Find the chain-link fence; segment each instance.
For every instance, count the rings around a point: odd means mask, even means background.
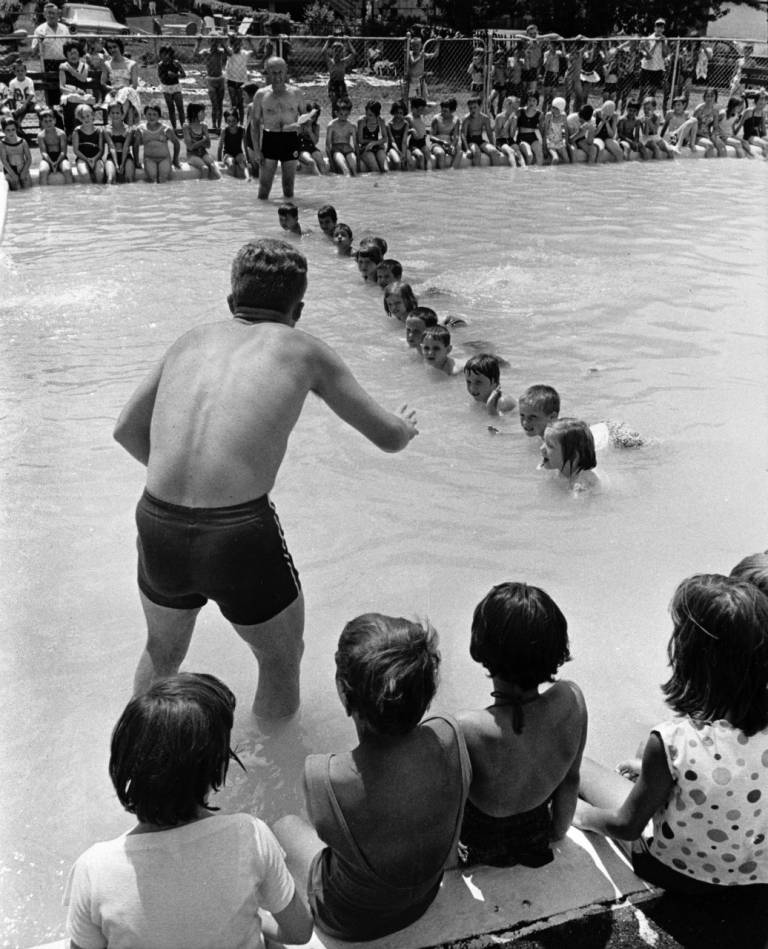
[[[666,107],[674,95],[685,95],[693,109],[708,86],[717,90],[720,98],[768,83],[768,59],[753,55],[753,44],[740,40],[697,38],[667,38],[659,55],[652,61],[648,54],[649,41],[641,37],[618,36],[588,39],[532,38],[515,32],[483,31],[471,37],[422,41],[409,37],[353,37],[335,41],[313,36],[246,36],[241,39],[250,81],[262,86],[266,59],[280,54],[288,64],[289,80],[303,88],[306,100],[321,105],[323,125],[332,117],[331,101],[338,96],[342,84],[356,115],[362,114],[367,99],[381,100],[385,113],[393,101],[421,94],[432,107],[443,99],[456,98],[461,113],[470,95],[480,95],[486,109],[497,112],[505,96],[514,96],[523,101],[529,90],[538,93],[540,105],[546,107],[556,95],[565,98],[569,109],[611,98],[621,110],[628,100],[654,95],[660,108]],[[126,55],[139,63],[139,93],[143,102],[164,100],[157,67],[161,47],[170,45],[187,73],[180,83],[185,101],[207,101],[210,49],[231,44],[232,38],[213,34],[205,36],[183,35],[134,35],[123,37]],[[108,37],[77,35],[86,58],[96,71]],[[57,73],[44,74],[38,61],[28,53],[27,61],[39,92],[59,87]],[[13,76],[9,62],[6,76],[0,68],[0,83]]]

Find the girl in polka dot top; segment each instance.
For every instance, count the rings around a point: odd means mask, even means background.
[[[768,633],[768,597],[753,584],[737,577],[698,575],[685,580],[676,590],[671,606],[673,630],[668,649],[672,675],[662,687],[667,703],[676,715],[653,729],[645,746],[636,784],[586,758],[582,761],[580,795],[575,821],[578,826],[631,842],[634,871],[651,883],[680,892],[707,897],[737,886],[742,894],[768,898]]]

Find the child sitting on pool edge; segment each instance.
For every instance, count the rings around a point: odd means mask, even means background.
[[[549,424],[545,430],[543,442],[540,449],[542,460],[538,468],[558,471],[560,479],[566,480],[568,488],[577,493],[599,487],[600,478],[596,471],[596,460],[594,442],[591,430],[586,422],[571,418],[563,418]]]
[[[513,411],[517,408],[517,402],[512,396],[503,394],[500,385],[500,371],[499,360],[496,356],[485,353],[480,353],[469,358],[464,365],[464,372],[468,392],[474,400],[484,406],[489,414],[495,415]]]
[[[135,827],[113,840],[97,843],[77,859],[69,878],[65,900],[68,906],[67,930],[73,945],[177,945],[192,949],[208,949],[213,945],[262,945],[262,934],[287,943],[305,943],[312,934],[311,916],[287,869],[279,845],[266,823],[246,813],[218,814],[208,800],[225,782],[230,759],[240,763],[230,744],[235,698],[231,691],[212,675],[186,673],[164,678],[128,703],[112,734],[109,774],[121,804],[138,819]],[[261,918],[261,907],[272,911],[275,919]]]
[[[472,659],[482,664],[491,678],[493,703],[484,709],[461,712],[457,717],[469,751],[473,774],[460,837],[460,859],[465,864],[541,867],[554,859],[549,843],[565,837],[577,804],[580,765],[587,734],[587,712],[582,692],[573,681],[554,681],[558,668],[570,658],[566,618],[546,592],[523,583],[507,582],[494,586],[473,611],[470,650]],[[555,683],[540,694],[539,686]]]

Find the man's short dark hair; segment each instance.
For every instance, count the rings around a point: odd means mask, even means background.
[[[253,306],[285,312],[301,300],[306,289],[307,277],[307,261],[303,254],[286,242],[275,239],[259,239],[243,245],[234,258],[231,270],[231,288],[234,304],[244,306]]]

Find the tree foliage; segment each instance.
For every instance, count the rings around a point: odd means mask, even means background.
[[[645,0],[639,4],[636,0],[483,0],[470,4],[463,0],[446,0],[441,5],[446,18],[457,28],[464,31],[484,28],[489,22],[504,17],[511,17],[513,27],[524,26],[528,22],[535,22],[541,32],[556,32],[566,37],[581,34],[588,36],[603,36],[621,32],[632,34],[644,34],[650,32],[655,18],[662,17],[667,20],[666,34],[673,36],[704,30],[707,22],[723,15],[727,0]],[[747,6],[759,7],[759,0],[743,0]]]
[[[335,11],[326,3],[321,0],[314,0],[305,6],[303,13],[303,21],[307,30],[308,35],[315,36],[325,36],[329,35],[333,32],[336,19]]]

